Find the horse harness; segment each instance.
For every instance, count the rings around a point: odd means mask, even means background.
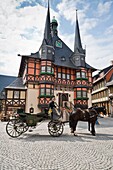
[[[83,119],[86,120],[89,116],[89,119],[93,118],[94,116],[95,118],[95,115],[93,111],[95,111],[93,108],[91,112],[89,109],[81,110],[83,109],[79,108],[83,115]],[[87,116],[88,114],[88,117]]]

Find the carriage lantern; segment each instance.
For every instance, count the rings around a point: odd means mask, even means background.
[[[112,118],[113,116],[113,94],[112,93],[110,94],[109,95],[110,106],[111,116]]]

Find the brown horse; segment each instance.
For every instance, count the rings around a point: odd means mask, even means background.
[[[87,121],[88,123],[88,128],[90,132],[90,123],[91,125],[91,131],[92,135],[96,136],[95,135],[95,124],[97,119],[98,113],[97,114],[96,110],[92,109],[83,110],[79,108],[77,109],[76,110],[76,111],[71,114],[70,113],[69,120],[69,124],[71,129],[71,133],[74,133],[75,136],[76,128],[78,121]]]

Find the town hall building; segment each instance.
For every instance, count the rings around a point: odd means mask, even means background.
[[[58,23],[54,16],[51,23],[50,20],[50,13],[49,2],[48,5],[47,14],[45,23],[44,36],[41,45],[39,49],[36,53],[31,53],[31,55],[17,55],[21,57],[21,61],[18,76],[14,81],[5,88],[5,92],[6,96],[4,102],[4,108],[5,114],[11,113],[18,109],[22,109],[26,112],[29,112],[29,110],[32,106],[34,113],[38,113],[45,108],[47,108],[50,101],[53,96],[55,96],[57,104],[62,107],[64,102],[67,101],[72,102],[76,107],[87,108],[92,105],[91,104],[92,79],[92,72],[96,70],[96,69],[87,64],[85,60],[86,56],[86,51],[84,48],[83,50],[80,34],[78,19],[76,10],[76,27],[74,43],[74,52],[62,41],[58,35]]]

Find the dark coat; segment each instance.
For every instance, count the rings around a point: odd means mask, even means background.
[[[54,109],[52,108],[56,108],[55,103],[54,105],[54,101],[51,101],[49,104],[49,108]]]

